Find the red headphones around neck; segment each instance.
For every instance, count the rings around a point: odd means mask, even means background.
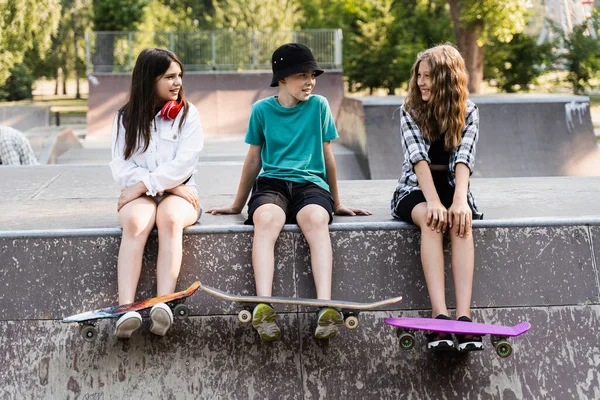
[[[161,117],[166,120],[174,120],[183,106],[183,101],[175,102],[177,101],[169,101],[165,103],[160,112],[160,117]]]

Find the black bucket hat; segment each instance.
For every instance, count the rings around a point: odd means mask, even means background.
[[[317,63],[310,49],[302,44],[294,43],[289,43],[281,46],[273,53],[271,62],[273,74],[272,80],[270,86],[275,87],[279,86],[279,81],[291,75],[311,70],[314,71],[316,76],[320,75],[324,72]]]

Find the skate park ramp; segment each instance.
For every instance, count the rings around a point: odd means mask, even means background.
[[[480,113],[480,134],[473,177],[520,177],[580,175],[600,175],[600,159],[590,115],[589,97],[583,96],[559,95],[551,94],[505,95],[472,95],[471,99],[478,105]],[[342,143],[356,152],[361,164],[366,166],[365,175],[373,179],[396,179],[400,178],[403,159],[400,129],[400,108],[405,98],[397,96],[381,97],[345,97],[336,122]]]
[[[278,89],[269,87],[272,75],[270,71],[258,71],[254,72],[240,72],[186,73],[184,78],[186,98],[199,109],[205,133],[210,135],[221,134],[237,134],[246,130],[252,104],[260,99],[277,94]],[[87,118],[89,136],[110,136],[115,113],[126,101],[131,79],[130,74],[95,74],[88,77],[89,82],[89,93]],[[343,77],[341,71],[331,70],[319,76],[313,93],[323,95],[328,99],[335,119],[343,98]]]
[[[17,105],[0,105],[0,125],[11,127],[20,131],[26,131],[34,127],[48,126],[50,121],[50,112],[49,107],[28,105],[19,104]]]
[[[600,383],[598,337],[600,322],[600,224],[600,177],[473,178],[471,188],[486,219],[474,222],[475,266],[473,317],[478,322],[513,325],[526,320],[533,325],[529,332],[511,341],[515,354],[505,359],[498,358],[485,337],[486,351],[468,355],[437,355],[425,352],[425,339],[419,335],[414,350],[401,352],[395,330],[384,324],[384,318],[429,316],[429,300],[419,260],[419,234],[412,226],[390,219],[389,204],[396,180],[342,181],[338,184],[343,204],[372,210],[372,217],[335,217],[330,229],[333,251],[333,298],[365,302],[400,295],[404,300],[390,307],[361,313],[357,331],[342,330],[338,337],[324,344],[313,339],[315,309],[277,307],[283,337],[275,343],[261,343],[252,326],[237,321],[238,305],[198,292],[189,299],[190,319],[177,320],[166,337],[151,335],[147,319],[129,341],[114,338],[114,320],[100,321],[97,341],[83,341],[76,326],[61,324],[62,317],[115,304],[117,297],[117,259],[121,234],[115,209],[119,192],[106,165],[50,165],[46,166],[0,168],[0,190],[7,194],[0,202],[0,274],[4,288],[0,292],[0,354],[4,354],[0,369],[0,398],[87,398],[384,399],[417,398],[475,399],[486,398],[598,399]],[[241,215],[220,216],[205,214],[198,223],[184,231],[182,267],[177,290],[188,287],[195,280],[234,294],[255,294],[251,260],[252,227],[244,225],[245,211]],[[286,225],[275,247],[274,296],[315,297],[308,244],[295,225]],[[238,185],[209,184],[210,173],[200,173],[201,203],[205,209],[232,203]],[[138,291],[139,299],[153,297],[158,240],[153,232],[147,246]],[[454,307],[450,261],[446,252],[446,284],[449,307]]]

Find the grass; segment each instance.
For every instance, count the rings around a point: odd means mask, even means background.
[[[49,95],[40,96],[34,95],[34,98],[30,100],[26,100],[7,102],[0,102],[0,106],[5,105],[31,105],[51,107],[51,111],[59,111],[63,114],[68,115],[85,115],[87,111],[87,95],[80,99],[75,99],[73,95],[67,95],[47,96]]]

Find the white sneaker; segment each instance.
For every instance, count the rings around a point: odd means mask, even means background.
[[[134,311],[130,311],[121,316],[117,321],[116,325],[115,334],[118,338],[130,338],[133,332],[141,326],[142,322],[142,318],[139,313]]]
[[[173,315],[171,309],[164,303],[159,303],[152,307],[150,313],[150,317],[152,321],[152,325],[150,331],[155,334],[160,336],[164,336],[169,329],[173,322]]]

